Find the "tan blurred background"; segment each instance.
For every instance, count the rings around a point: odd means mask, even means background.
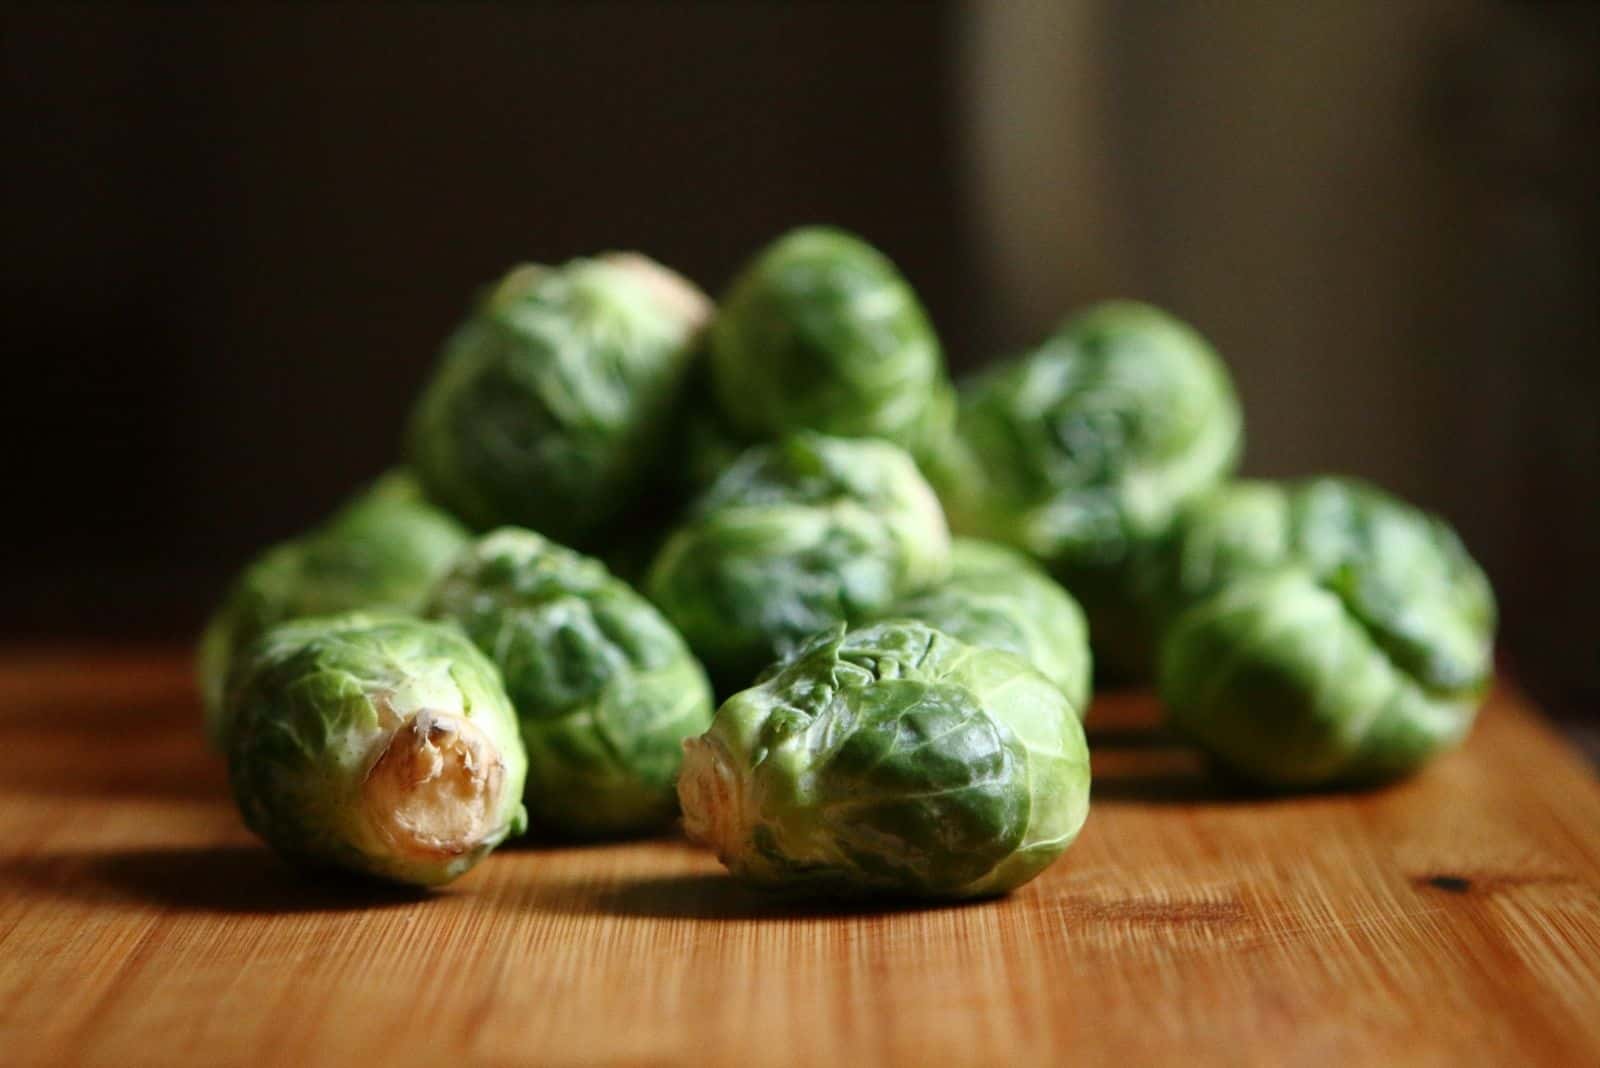
[[[959,369],[1031,343],[1072,305],[1113,294],[1151,298],[1195,322],[1227,356],[1246,402],[1251,474],[1351,471],[1452,516],[1493,576],[1505,607],[1505,652],[1519,676],[1580,724],[1600,710],[1600,298],[1600,7],[1443,0],[1306,4],[1009,0],[995,3],[616,4],[240,8],[202,12],[66,7],[0,15],[3,287],[7,369],[0,435],[11,487],[0,633],[168,637],[190,633],[228,574],[262,541],[296,532],[392,456],[407,402],[474,287],[518,258],[556,260],[606,247],[638,246],[717,290],[747,253],[787,225],[826,220],[858,230],[892,254],[922,292]]]

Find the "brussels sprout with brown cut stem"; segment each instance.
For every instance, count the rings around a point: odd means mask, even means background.
[[[424,887],[447,882],[471,868],[502,840],[523,830],[527,822],[521,801],[527,764],[512,708],[494,667],[455,626],[408,617],[355,613],[293,621],[270,628],[242,654],[224,709],[230,780],[246,824],[288,859],[310,866],[337,868]]]
[[[821,633],[757,684],[724,702],[707,734],[690,742],[679,786],[688,834],[716,851],[735,876],[759,885],[834,896],[868,894],[956,899],[1004,893],[1034,878],[1071,845],[1088,814],[1090,771],[1084,735],[1074,709],[1059,688],[1014,654],[968,645],[924,624],[902,620]]]

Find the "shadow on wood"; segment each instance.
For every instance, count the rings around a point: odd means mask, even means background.
[[[1210,803],[1222,804],[1263,800],[1262,793],[1220,771],[1198,750],[1156,726],[1120,723],[1107,726],[1092,724],[1086,731],[1092,759],[1091,803],[1179,804]]]
[[[627,832],[604,835],[569,835],[533,824],[523,836],[508,839],[495,849],[497,853],[548,852],[571,850],[592,850],[631,844],[667,840],[683,841],[678,825],[675,821],[671,826],[654,830]]]
[[[748,887],[724,872],[690,872],[633,878],[610,884],[547,882],[529,884],[518,901],[526,907],[570,914],[600,914],[639,918],[777,922],[826,918],[872,917],[944,909],[977,907],[997,899],[979,899],[969,902],[932,902],[912,899],[876,898],[841,901],[816,899]]]
[[[34,895],[52,896],[94,905],[129,904],[188,912],[239,914],[275,914],[359,910],[416,903],[440,892],[385,884],[337,873],[294,870],[262,846],[221,846],[196,848],[156,848],[109,852],[57,853],[10,859],[0,873],[0,883],[16,883]]]

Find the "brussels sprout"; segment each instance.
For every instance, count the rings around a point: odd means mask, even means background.
[[[231,783],[246,824],[287,858],[312,866],[335,867],[423,886],[444,883],[467,871],[508,835],[521,833],[527,823],[521,800],[527,764],[512,708],[493,665],[454,626],[401,616],[354,613],[287,622],[270,629],[244,653],[228,696],[227,748]]]
[[[920,454],[944,438],[954,406],[937,338],[913,291],[887,258],[859,239],[833,228],[809,227],[792,231],[764,249],[734,282],[710,331],[711,369],[720,405],[735,428],[749,439],[766,440],[804,429],[840,436],[884,438]]]
[[[840,621],[856,621],[883,610],[897,598],[943,578],[948,570],[948,533],[936,499],[908,455],[888,442],[798,434],[778,443],[753,447],[721,475],[695,505],[689,520],[668,539],[651,570],[646,591],[684,635],[722,689],[746,685],[760,668],[816,631]]]
[[[1224,366],[1201,337],[1173,317],[1146,305],[1119,302],[1099,305],[1074,318],[1033,353],[985,375],[963,391],[955,439],[932,469],[954,531],[1016,545],[1046,562],[1085,607],[1097,666],[1130,676],[1147,672],[1153,654],[1142,619],[1132,609],[1128,572],[1143,550],[1162,534],[1179,506],[1221,481],[1232,470],[1241,447],[1241,415]]]
[[[711,313],[707,300],[686,281],[641,256],[624,255],[574,261],[558,269],[525,265],[506,275],[447,342],[434,377],[418,402],[409,431],[410,456],[428,494],[479,530],[509,523],[532,527],[569,543],[591,546],[608,523],[627,510],[651,478],[671,435],[673,413],[688,366],[693,337]]]
[[[317,529],[267,550],[244,570],[201,638],[198,669],[210,738],[220,744],[220,720],[228,671],[236,655],[268,627],[288,619],[360,609],[380,609],[407,612],[420,610],[433,585],[468,541],[468,533],[456,520],[425,502],[414,479],[405,471],[386,474]]]
[[[1359,482],[1326,478],[1288,485],[1248,483],[1228,488],[1190,507],[1175,525],[1164,571],[1154,583],[1157,617],[1170,620],[1163,643],[1159,686],[1173,723],[1236,772],[1265,784],[1292,787],[1375,782],[1405,774],[1465,736],[1490,678],[1495,606],[1486,578],[1445,523]]]
[[[1071,844],[1088,814],[1090,770],[1084,736],[1072,705],[1056,686],[1014,654],[971,646],[914,621],[888,621],[845,633],[842,627],[817,636],[758,684],[723,703],[708,733],[689,743],[679,789],[689,836],[713,848],[734,874],[753,883],[842,894],[861,892],[957,899],[1005,892],[1035,877]]]
[[[950,576],[943,583],[895,602],[883,614],[883,618],[908,618],[923,622],[969,644],[1011,652],[1023,658],[1062,689],[1081,718],[1086,709],[1091,689],[1091,665],[1087,628],[1081,608],[1069,594],[1024,554],[998,544],[970,538],[953,539]]]
[[[517,712],[531,767],[525,800],[536,824],[578,834],[609,834],[650,829],[669,823],[676,814],[675,785],[685,739],[706,729],[712,714],[711,692],[705,674],[680,637],[651,604],[595,561],[529,531],[504,527],[481,538],[439,586],[431,612],[455,620],[498,667]]]

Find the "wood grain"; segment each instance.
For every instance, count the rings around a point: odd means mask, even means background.
[[[307,880],[284,868],[242,830],[225,796],[223,775],[201,746],[187,662],[168,650],[29,650],[0,656],[0,1061],[8,1065],[583,1063],[1224,1064],[1600,1064],[1600,791],[1593,776],[1508,688],[1497,693],[1469,744],[1412,781],[1381,792],[1284,800],[1237,795],[1151,729],[1153,703],[1139,696],[1102,697],[1091,716],[1096,775],[1093,812],[1077,847],[1043,877],[1004,901],[910,911],[798,909],[733,886],[711,859],[676,839],[576,847],[541,842],[501,852],[451,889],[424,896]]]

